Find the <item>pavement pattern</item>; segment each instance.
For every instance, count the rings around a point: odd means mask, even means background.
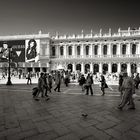
[[[78,85],[72,84],[66,87],[62,84],[61,92],[55,92],[49,93],[50,100],[46,101],[45,99],[40,97],[40,101],[35,101],[32,97],[32,88],[36,86],[36,84],[31,85],[21,84],[15,85],[10,86],[0,85],[0,140],[140,140],[140,103],[139,90],[136,91],[137,96],[135,97],[136,110],[128,110],[128,105],[121,111],[116,109],[116,108],[120,101],[120,94],[117,86],[111,86],[111,88],[106,90],[106,95],[101,97],[101,92],[98,85],[94,85],[94,96],[86,95],[84,91],[83,93]],[[87,114],[87,117],[82,116],[82,114]]]

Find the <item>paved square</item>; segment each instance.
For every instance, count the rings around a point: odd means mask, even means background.
[[[61,89],[61,93],[55,92],[54,91],[49,95],[51,100],[47,101],[41,97],[39,101],[35,101],[32,97],[31,89],[36,85],[14,85],[10,86],[0,85],[0,140],[140,140],[140,106],[139,95],[139,91],[137,91],[137,95],[138,95],[135,99],[136,106],[136,110],[128,110],[126,106],[123,111],[116,110],[115,107],[119,104],[120,100],[119,92],[117,90],[117,86],[111,86],[114,90],[107,89],[105,96],[100,96],[101,94],[100,88],[96,84],[94,87],[94,96],[86,96],[85,94],[78,85],[70,85],[67,89],[63,84]],[[86,118],[81,115],[86,112],[88,115]]]

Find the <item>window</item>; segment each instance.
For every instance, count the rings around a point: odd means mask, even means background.
[[[117,50],[117,46],[115,45],[113,45],[113,55],[116,55]]]
[[[132,53],[133,55],[136,54],[136,45],[134,43],[132,46]]]
[[[89,46],[86,46],[86,55],[89,55]]]
[[[68,54],[71,55],[72,55],[72,46],[69,46],[68,49]]]
[[[80,46],[77,46],[77,55],[80,55]]]
[[[97,55],[98,53],[98,46],[97,44],[94,48],[94,54]]]
[[[63,55],[63,46],[61,46],[60,49],[60,55]]]
[[[103,48],[103,55],[107,55],[107,45],[104,45]]]
[[[123,44],[122,49],[122,54],[125,55],[126,53],[126,46],[127,45]]]
[[[52,56],[55,56],[55,51],[56,53],[54,45],[52,48]]]

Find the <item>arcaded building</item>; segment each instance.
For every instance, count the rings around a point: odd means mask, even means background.
[[[119,73],[123,71],[130,73],[140,72],[140,29],[132,29],[128,28],[127,30],[122,30],[118,29],[118,32],[112,34],[110,29],[107,34],[102,34],[101,29],[98,34],[94,34],[91,30],[90,34],[84,34],[82,31],[80,35],[65,35],[61,36],[57,33],[54,37],[49,34],[41,34],[41,33],[34,35],[21,35],[0,37],[1,48],[3,47],[2,45],[7,42],[12,48],[12,50],[17,57],[12,62],[18,64],[14,66],[26,72],[29,71],[35,72],[40,71],[44,71],[48,72],[52,70],[61,69],[69,70],[73,72],[80,71],[83,73],[87,73],[89,71],[95,73],[99,72],[102,73]],[[7,65],[7,62],[1,60],[0,67],[2,68]],[[33,50],[32,48],[34,48],[32,55],[30,49]],[[17,58],[21,56],[23,58]]]

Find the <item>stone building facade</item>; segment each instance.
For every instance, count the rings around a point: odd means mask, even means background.
[[[34,71],[32,72],[41,71],[46,71],[55,70],[59,68],[64,69],[68,69],[73,72],[80,71],[83,73],[87,73],[89,71],[95,73],[99,72],[102,73],[120,73],[121,71],[125,71],[129,74],[136,72],[140,72],[140,29],[132,29],[128,28],[128,30],[120,30],[119,28],[117,33],[111,33],[111,29],[107,34],[102,34],[102,31],[99,32],[99,34],[93,34],[92,30],[89,34],[84,34],[82,31],[80,35],[64,35],[62,36],[58,35],[52,36],[49,34],[41,34],[41,33],[34,35],[22,35],[14,36],[0,37],[0,41],[25,40],[25,53],[26,51],[27,41],[31,39],[37,40],[39,51],[37,55],[37,62],[18,62],[18,67],[23,69],[27,72],[28,71]],[[0,62],[1,68],[5,62]],[[26,58],[26,52],[25,55]]]

